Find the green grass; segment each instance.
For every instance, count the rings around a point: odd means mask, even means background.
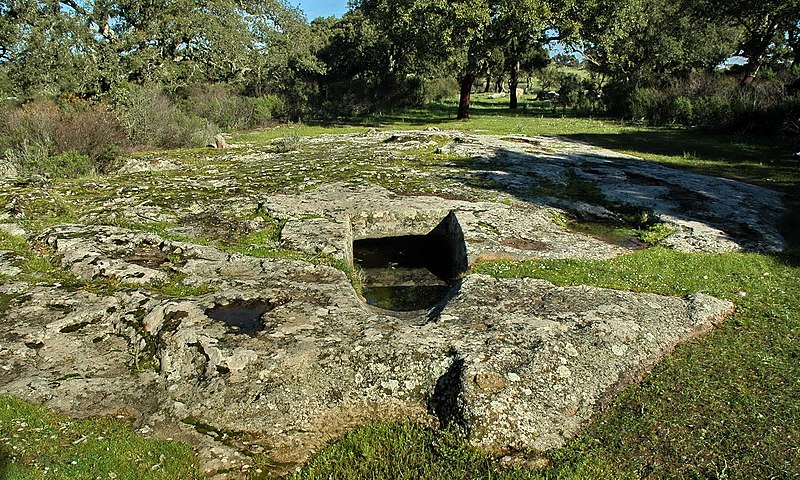
[[[204,478],[195,465],[194,454],[189,446],[175,442],[151,440],[135,435],[131,426],[121,421],[108,419],[74,420],[54,414],[46,409],[6,396],[0,396],[0,478],[11,480],[25,480],[50,478],[65,479],[195,479]]]
[[[294,479],[345,478],[543,478],[551,479],[640,478],[797,478],[800,474],[800,301],[800,263],[796,254],[777,257],[749,254],[699,255],[654,248],[608,261],[491,262],[475,266],[473,271],[503,277],[537,277],[562,285],[583,284],[672,295],[703,292],[735,301],[738,312],[712,334],[684,345],[654,369],[641,383],[625,389],[581,435],[562,449],[543,456],[530,454],[531,464],[541,468],[508,469],[465,444],[456,434],[407,425],[379,425],[360,428],[318,454]],[[705,133],[675,128],[648,128],[552,110],[543,102],[526,101],[527,109],[509,112],[503,102],[476,95],[471,121],[455,121],[455,104],[450,102],[428,108],[379,113],[341,125],[293,125],[239,135],[232,141],[275,150],[277,139],[329,133],[362,133],[372,126],[384,129],[420,129],[432,126],[481,134],[557,135],[612,148],[667,165],[774,187],[786,192],[794,213],[784,221],[784,231],[795,246],[800,245],[800,168],[786,140]],[[119,478],[198,478],[189,448],[181,445],[139,439],[126,425],[112,421],[73,422],[15,399],[0,397],[0,478],[103,478],[112,469]],[[88,204],[114,198],[116,186],[82,188],[82,180],[60,184],[52,192],[18,204],[27,219],[21,223],[35,232],[54,223],[74,220],[78,209],[69,198]],[[233,244],[215,246],[256,256],[297,258],[339,267],[357,281],[358,273],[328,257],[313,258],[279,248],[281,221],[267,218],[266,227],[241,237]],[[26,259],[21,281],[75,281],[53,264],[46,249],[32,248],[24,239],[0,233],[0,249],[13,250]],[[126,188],[135,189],[154,181],[154,191],[178,178],[180,172],[146,177],[130,176]],[[206,292],[184,288],[178,279],[151,287],[165,295],[184,296]],[[580,199],[596,195],[596,185],[575,183],[569,193]],[[126,225],[164,235],[170,224]],[[666,233],[649,224],[636,235],[656,238]],[[111,291],[125,286],[82,283],[81,288]],[[0,295],[0,315],[14,304],[12,296]],[[420,162],[439,162],[428,150],[416,152]],[[213,152],[214,162],[238,150]],[[155,471],[149,469],[163,456],[166,461]],[[0,200],[9,203],[11,194],[0,193]],[[183,197],[163,198],[166,206]]]

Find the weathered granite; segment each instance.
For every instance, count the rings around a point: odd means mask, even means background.
[[[500,280],[475,274],[461,280],[446,303],[428,313],[392,314],[364,305],[340,270],[296,260],[255,258],[109,227],[64,226],[51,229],[38,240],[53,247],[66,269],[86,279],[114,278],[133,283],[160,278],[164,264],[130,262],[131,253],[146,247],[151,258],[170,257],[169,269],[185,276],[185,285],[214,285],[216,292],[192,298],[168,298],[141,289],[104,296],[52,286],[29,286],[0,323],[0,389],[78,416],[115,413],[133,416],[142,431],[193,441],[208,472],[235,472],[261,452],[276,464],[276,474],[306,460],[328,442],[362,423],[406,420],[431,425],[453,424],[462,427],[474,444],[496,454],[525,449],[544,450],[560,446],[580,428],[614,392],[642,374],[677,343],[709,329],[731,312],[732,304],[703,295],[676,298],[587,287],[558,287],[536,279]],[[249,334],[237,333],[207,315],[210,308],[250,299],[267,302],[262,331]]]
[[[101,295],[56,284],[16,282],[26,260],[11,252],[0,252],[0,292],[11,297],[10,307],[0,314],[0,389],[75,415],[122,414],[134,419],[140,432],[192,441],[210,475],[233,477],[256,457],[266,457],[279,474],[306,460],[326,443],[358,425],[379,421],[406,420],[432,425],[455,425],[464,429],[474,444],[495,454],[527,449],[544,450],[562,445],[621,387],[635,380],[678,343],[706,331],[732,311],[732,304],[703,295],[676,298],[587,287],[559,287],[533,279],[501,280],[473,274],[459,281],[444,302],[430,311],[394,314],[364,304],[342,271],[308,261],[253,257],[202,245],[208,241],[230,246],[246,235],[284,225],[270,246],[303,252],[309,260],[332,257],[349,264],[354,239],[428,233],[452,212],[463,232],[467,259],[612,258],[631,248],[564,228],[563,216],[617,221],[621,204],[651,213],[677,230],[661,244],[685,251],[776,251],[785,245],[775,225],[785,211],[779,194],[766,189],[654,165],[628,155],[554,137],[470,135],[455,131],[387,132],[372,129],[367,133],[292,139],[292,152],[235,144],[206,158],[162,158],[153,153],[130,162],[119,176],[57,186],[40,179],[0,181],[7,192],[0,214],[4,234],[30,236],[19,224],[37,216],[78,218],[77,224],[56,226],[31,241],[51,248],[62,267],[83,280],[114,286],[114,294]],[[210,317],[215,308],[250,301],[263,302],[263,330],[245,333]],[[206,294],[169,298],[158,286],[174,283]],[[136,225],[188,239],[180,242],[107,224]],[[590,186],[588,198],[569,190],[577,183]]]

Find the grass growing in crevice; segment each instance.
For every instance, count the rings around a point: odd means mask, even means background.
[[[346,479],[366,478],[375,479],[484,479],[513,480],[531,479],[614,480],[625,478],[626,474],[616,469],[605,458],[593,457],[559,465],[549,470],[540,471],[525,465],[504,465],[469,445],[459,433],[451,431],[434,431],[421,426],[409,424],[379,424],[360,428],[352,432],[314,457],[301,471],[288,477],[289,480]],[[534,454],[529,464],[542,465],[542,457]]]
[[[604,207],[613,217],[599,218],[594,214],[573,207],[559,205],[570,211],[570,217],[564,215],[554,219],[555,223],[576,232],[584,233],[614,244],[625,245],[633,244],[654,245],[674,232],[670,226],[662,222],[652,212],[632,205],[609,201],[604,195],[596,182],[581,178],[573,169],[566,172],[566,183],[556,183],[543,178],[537,178],[537,186],[531,190],[529,195],[536,197],[544,196],[575,201]]]
[[[42,407],[32,405],[12,397],[0,396],[0,472],[6,480],[23,480],[52,478],[73,479],[117,478],[122,479],[199,479],[204,478],[195,465],[194,453],[189,446],[175,442],[156,441],[136,436],[129,424],[110,419],[74,420],[55,414]]]

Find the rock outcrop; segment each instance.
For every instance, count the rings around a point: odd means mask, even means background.
[[[140,427],[196,443],[205,467],[211,472],[235,470],[261,454],[277,465],[297,465],[334,438],[359,425],[394,420],[463,427],[474,444],[497,454],[524,449],[544,450],[562,445],[620,388],[637,378],[678,343],[709,329],[731,312],[732,304],[703,295],[676,298],[587,287],[557,287],[545,281],[529,279],[500,280],[480,275],[464,277],[446,302],[430,311],[398,315],[365,306],[341,270],[296,260],[255,258],[110,227],[66,226],[50,230],[39,240],[53,247],[67,270],[84,279],[130,282],[132,290],[105,296],[57,287],[4,284],[3,289],[25,289],[0,325],[3,390],[75,415],[122,413],[136,417]],[[212,293],[189,298],[170,298],[133,287],[143,281],[158,282],[167,271],[180,275],[185,286],[208,286]],[[211,316],[216,308],[238,308],[245,313],[259,304],[250,330]]]
[[[7,306],[0,315],[0,390],[79,416],[119,414],[133,418],[139,431],[193,442],[209,475],[236,477],[244,464],[274,465],[273,474],[286,472],[350,429],[373,422],[406,421],[461,428],[473,444],[495,454],[560,447],[621,388],[638,378],[677,344],[708,330],[732,312],[733,304],[701,294],[678,298],[581,286],[561,287],[536,279],[498,279],[474,274],[452,279],[477,260],[610,259],[644,246],[574,229],[565,219],[614,223],[626,215],[654,216],[674,231],[658,243],[687,252],[776,251],[785,247],[775,223],[785,211],[779,194],[763,188],[662,167],[631,156],[554,137],[468,135],[452,131],[383,132],[373,129],[363,134],[292,137],[292,152],[272,146],[229,145],[224,150],[167,156],[155,152],[132,159],[118,175],[73,183],[0,179],[6,194],[0,213],[0,234],[25,237],[40,251],[49,251],[72,280],[22,281],[28,259],[13,251],[0,251],[0,297]],[[447,274],[428,276],[450,293],[430,310],[399,313],[366,305],[344,272],[352,265],[354,241],[383,237],[428,236],[437,228],[448,230],[436,240],[447,245]],[[74,222],[31,233],[38,217]]]

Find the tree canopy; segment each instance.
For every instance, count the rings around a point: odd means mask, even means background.
[[[20,93],[30,95],[69,91],[84,95],[94,95],[106,92],[118,83],[155,81],[175,84],[200,79],[213,81],[262,83],[284,77],[287,69],[312,70],[320,68],[308,40],[308,27],[300,11],[279,0],[175,0],[125,0],[118,2],[103,0],[10,0],[0,5],[0,59]]]

